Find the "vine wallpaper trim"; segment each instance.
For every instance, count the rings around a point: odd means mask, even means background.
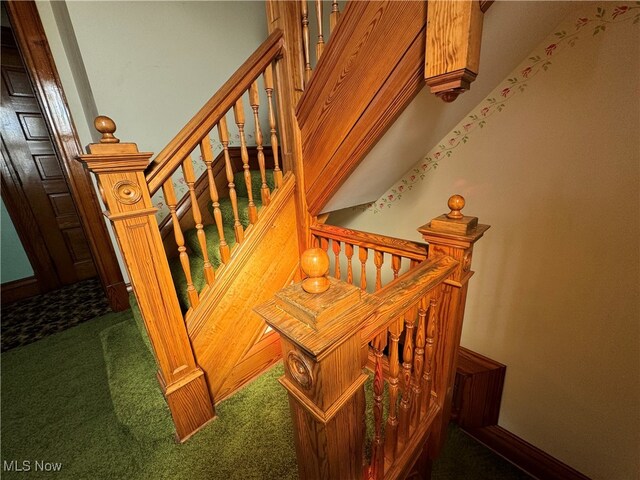
[[[616,3],[614,7],[606,4],[590,7],[590,13],[581,15],[572,22],[568,21],[546,39],[537,50],[514,70],[510,75],[451,130],[438,145],[433,148],[392,187],[377,200],[367,205],[351,207],[352,209],[376,214],[391,207],[403,198],[403,194],[411,190],[425,179],[429,171],[437,169],[439,162],[452,157],[456,152],[457,147],[468,142],[497,114],[503,111],[513,98],[525,92],[531,81],[549,69],[557,56],[562,52],[574,46],[579,39],[585,35],[595,36],[606,31],[608,26],[631,21],[634,25],[640,23],[640,1],[632,3]]]

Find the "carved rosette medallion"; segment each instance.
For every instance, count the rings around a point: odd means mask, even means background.
[[[137,203],[141,199],[142,193],[140,187],[135,183],[129,180],[123,180],[116,183],[113,187],[113,191],[118,201],[123,204],[129,205]]]
[[[310,367],[304,357],[295,351],[291,351],[288,355],[287,360],[287,368],[293,378],[302,388],[307,390],[311,388],[313,384],[313,378]]]
[[[462,268],[465,273],[469,271],[471,266],[472,260],[472,253],[471,251],[467,251],[464,256],[462,263]]]

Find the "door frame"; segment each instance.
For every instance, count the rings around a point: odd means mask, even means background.
[[[34,0],[10,0],[4,2],[12,27],[13,33],[53,142],[65,179],[67,183],[89,245],[95,266],[112,309],[118,311],[129,308],[128,294],[90,174],[76,158],[83,153],[77,132],[73,122],[63,89]],[[15,225],[21,238],[25,233],[26,225]],[[5,202],[12,219],[20,220],[10,208],[11,202]]]

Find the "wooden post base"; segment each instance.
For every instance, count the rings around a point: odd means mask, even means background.
[[[180,381],[165,387],[159,375],[159,380],[162,387],[175,424],[176,432],[179,441],[184,442],[211,420],[215,418],[215,413],[203,372],[199,368],[190,376],[186,377]]]

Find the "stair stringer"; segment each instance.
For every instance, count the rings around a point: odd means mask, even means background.
[[[295,112],[301,129],[306,194],[310,215],[318,215],[330,199],[424,85],[424,74],[427,2],[405,1],[389,2],[372,1],[368,2],[349,2],[316,67]]]
[[[299,259],[295,201],[294,197],[295,177],[289,172],[268,207],[264,208],[258,222],[247,229],[245,241],[233,252],[231,261],[217,272],[216,282],[202,295],[199,306],[187,316],[187,328],[197,363],[205,373],[210,393],[215,403],[227,396],[256,375],[269,364],[263,357],[256,357],[256,365],[243,365],[249,373],[230,380],[231,373],[241,363],[263,335],[267,326],[263,320],[252,311],[253,307],[272,298],[276,292],[288,284],[297,275]]]

